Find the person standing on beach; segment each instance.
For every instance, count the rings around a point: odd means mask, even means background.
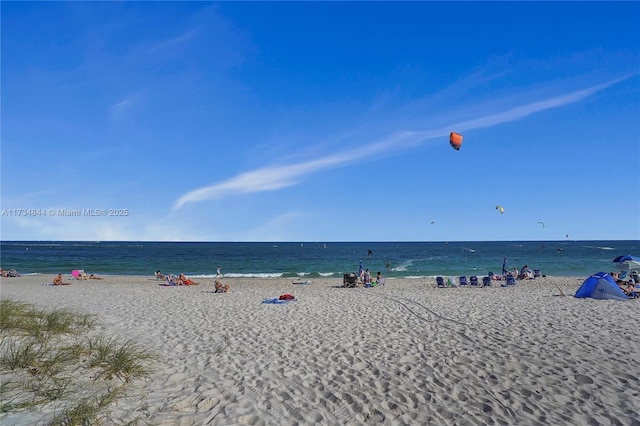
[[[219,266],[217,267],[216,278],[221,278],[223,277],[221,271],[221,266]]]

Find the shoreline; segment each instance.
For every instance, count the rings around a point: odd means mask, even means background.
[[[318,276],[312,273],[308,274],[302,273],[296,275],[286,276],[264,274],[260,273],[256,274],[223,274],[222,278],[216,276],[216,274],[185,274],[191,278],[207,280],[223,279],[236,280],[247,280],[271,282],[280,281],[291,281],[310,280],[316,282],[336,280],[342,282],[342,277],[336,277],[331,275],[325,276]],[[459,275],[444,274],[416,276],[390,276],[383,274],[388,279],[394,281],[401,281],[405,280],[412,281],[433,281],[434,285],[437,276],[441,276],[445,278],[454,278],[458,283]],[[116,273],[112,274],[98,274],[98,278],[112,278],[118,281],[121,278],[128,278],[134,280],[142,280],[147,279],[156,282],[156,278],[150,274],[141,275],[129,274],[120,274]],[[568,279],[587,279],[591,274],[583,275],[546,275],[537,279],[551,278],[563,280]],[[57,275],[57,273],[51,273],[33,272],[29,273],[20,274],[20,277],[42,277],[46,280],[50,277]],[[72,278],[71,273],[63,273],[63,278],[71,280]],[[476,275],[480,281],[487,273]],[[493,283],[501,284],[500,280],[494,280]],[[474,274],[467,274],[467,279]],[[180,273],[174,273],[175,277]],[[9,279],[13,277],[3,277]],[[358,271],[351,271],[354,273]]]
[[[135,385],[135,397],[121,401],[113,410],[127,420],[137,416],[150,424],[375,424],[491,424],[608,423],[612,417],[624,425],[633,425],[640,408],[640,374],[634,367],[640,357],[640,337],[635,326],[625,327],[638,313],[637,301],[623,302],[573,298],[584,277],[546,277],[517,282],[515,287],[501,288],[496,280],[490,288],[435,288],[435,279],[389,279],[384,287],[344,289],[340,278],[313,278],[310,285],[293,285],[294,278],[222,278],[232,288],[228,294],[214,294],[213,278],[196,279],[201,285],[163,287],[152,277],[122,275],[104,276],[103,280],[71,281],[71,286],[42,286],[54,276],[42,274],[1,279],[2,299],[11,298],[46,308],[61,308],[95,315],[102,332],[132,339],[162,359],[148,379]],[[2,423],[36,418],[48,413],[0,414]],[[262,300],[292,293],[298,300],[282,305],[263,304]]]
[[[58,246],[43,244],[26,244],[2,242],[2,269],[15,269],[20,273],[70,273],[77,268],[99,275],[122,275],[153,276],[158,269],[165,273],[184,273],[188,276],[213,278],[219,265],[225,277],[250,278],[290,278],[303,279],[342,278],[343,274],[357,271],[361,260],[363,267],[375,273],[380,270],[386,277],[431,278],[436,276],[487,275],[491,272],[501,273],[506,257],[508,270],[525,265],[547,276],[579,276],[585,278],[598,271],[608,271],[616,266],[612,261],[616,256],[639,252],[640,241],[601,241],[597,242],[527,243],[487,242],[472,243],[466,242],[452,243],[447,246],[435,243],[339,243],[324,245],[320,243],[305,243],[303,247],[295,243],[281,243],[274,246],[268,243],[169,243],[165,244],[126,242],[101,243],[97,242],[62,243]],[[368,249],[374,253],[369,257]]]

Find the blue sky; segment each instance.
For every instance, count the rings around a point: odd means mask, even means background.
[[[1,239],[6,240],[274,241],[419,241],[640,239],[640,3],[550,2],[285,2],[1,2],[1,135]],[[454,151],[447,140],[451,130],[464,134],[462,149]],[[104,209],[127,216],[89,216]],[[82,211],[81,216],[62,216],[59,209]],[[31,209],[47,215],[31,216],[20,209]]]

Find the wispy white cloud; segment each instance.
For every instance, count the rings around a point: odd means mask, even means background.
[[[118,112],[123,110],[131,106],[135,101],[135,95],[131,95],[120,101],[116,103],[112,106],[113,111],[117,113]]]
[[[196,29],[192,29],[176,37],[169,39],[163,40],[148,48],[147,53],[152,54],[162,50],[176,46],[186,42],[192,38],[197,31]]]
[[[135,107],[137,105],[140,103],[144,89],[142,89],[130,94],[116,102],[109,107],[112,119],[117,120],[127,116]]]
[[[304,176],[325,169],[337,167],[357,161],[370,155],[384,152],[393,147],[397,148],[403,145],[415,144],[415,132],[403,132],[391,136],[385,139],[369,145],[318,159],[285,166],[270,166],[243,173],[226,181],[189,192],[180,197],[174,206],[178,208],[186,203],[199,201],[219,199],[227,195],[234,194],[250,193],[275,190],[294,185]]]
[[[578,102],[600,91],[630,78],[634,74],[630,74],[612,80],[564,95],[526,104],[493,114],[428,130],[398,132],[370,144],[317,159],[290,165],[274,165],[243,173],[222,182],[188,192],[179,197],[175,204],[175,208],[179,208],[188,203],[220,199],[226,196],[276,190],[298,184],[303,177],[317,172],[321,170],[343,166],[361,161],[365,158],[392,150],[396,151],[413,147],[432,139],[445,137],[451,130],[462,131],[489,127],[521,119],[535,113]]]
[[[565,95],[544,100],[513,108],[506,111],[459,123],[454,127],[460,131],[488,127],[520,119],[535,113],[559,107],[580,101],[597,92],[628,79],[633,75],[627,75],[581,90],[576,91]]]

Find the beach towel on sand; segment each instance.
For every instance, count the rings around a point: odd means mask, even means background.
[[[295,297],[293,295],[289,294],[284,294],[276,298],[272,298],[263,300],[262,304],[283,304],[287,303],[291,301],[295,301]]]
[[[264,304],[285,304],[289,302],[289,300],[281,300],[278,298],[272,298],[270,299],[266,299],[261,302]]]

